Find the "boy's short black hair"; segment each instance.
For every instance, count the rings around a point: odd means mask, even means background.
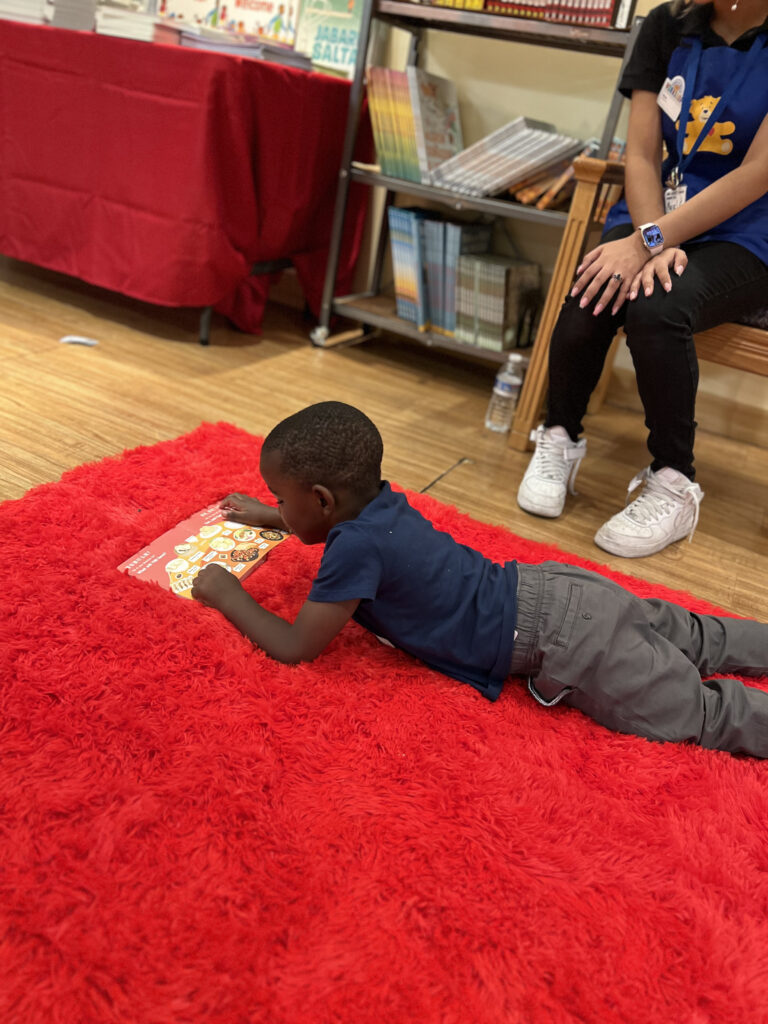
[[[341,402],[328,401],[309,406],[278,423],[265,439],[262,451],[279,453],[283,473],[309,487],[315,484],[321,484],[332,489],[340,487],[360,495],[367,494],[380,484],[383,443],[378,430],[372,421],[357,408]]]

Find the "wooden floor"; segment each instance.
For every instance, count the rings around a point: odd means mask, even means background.
[[[482,425],[494,369],[391,338],[344,349],[317,350],[307,342],[307,327],[297,312],[276,305],[269,311],[261,339],[235,332],[215,317],[211,347],[197,344],[197,313],[150,307],[8,259],[0,260],[0,351],[4,383],[0,408],[0,500],[17,498],[35,484],[56,480],[68,467],[177,436],[205,421],[228,421],[262,435],[280,418],[315,400],[338,399],[358,405],[376,421],[385,439],[385,475],[410,489],[424,490],[476,517],[634,575],[700,595],[735,613],[768,620],[768,451],[738,444],[700,431],[697,449],[698,479],[706,494],[693,543],[682,542],[652,558],[623,560],[606,555],[591,540],[600,524],[623,504],[626,483],[648,460],[639,415],[609,407],[588,420],[589,453],[578,477],[579,497],[569,499],[564,516],[555,521],[528,516],[515,505],[516,487],[529,457],[508,449],[504,438],[487,432]],[[66,334],[86,335],[100,342],[93,348],[59,343]]]

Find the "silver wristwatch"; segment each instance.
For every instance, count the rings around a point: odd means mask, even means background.
[[[661,251],[664,246],[664,236],[659,226],[656,223],[651,222],[641,225],[638,228],[642,242],[647,251],[653,255]]]

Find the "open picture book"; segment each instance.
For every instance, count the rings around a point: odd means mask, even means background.
[[[163,587],[184,598],[191,598],[191,591],[196,575],[204,566],[215,562],[242,580],[261,564],[270,550],[282,542],[289,534],[281,530],[249,526],[225,519],[220,506],[214,503],[199,511],[164,533],[141,550],[118,566],[118,570],[147,581],[159,583]]]

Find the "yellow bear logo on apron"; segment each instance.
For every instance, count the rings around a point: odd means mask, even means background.
[[[700,134],[706,129],[710,115],[720,97],[704,96],[699,99],[695,99],[691,101],[683,149],[684,154],[689,153]],[[732,134],[735,130],[735,124],[731,121],[716,122],[708,131],[699,148],[701,152],[707,151],[727,155],[733,150],[733,142],[723,136]],[[679,119],[674,127],[679,128]]]

